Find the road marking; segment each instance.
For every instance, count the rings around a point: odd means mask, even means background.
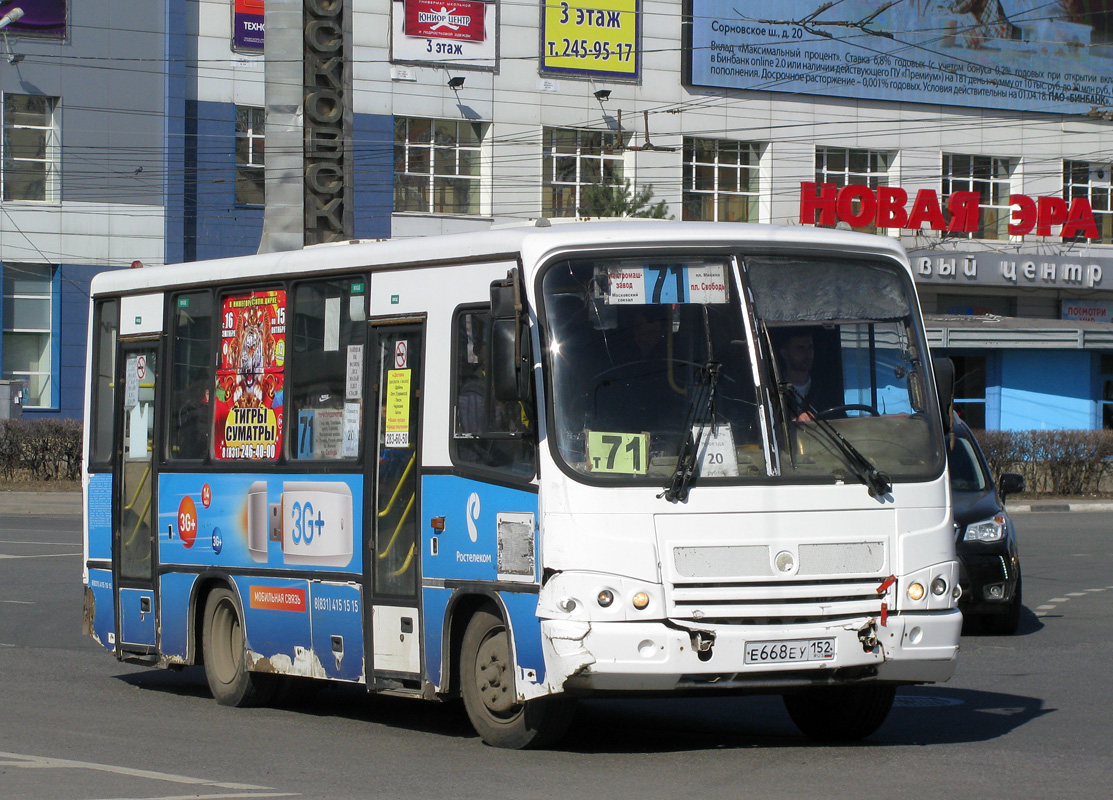
[[[279,792],[273,788],[240,783],[222,782],[166,773],[122,767],[114,765],[26,755],[0,751],[0,766],[18,768],[41,769],[85,769],[130,777],[230,790],[237,793],[170,795],[146,800],[175,800],[187,798],[191,800],[229,800],[233,798],[263,798],[298,797],[298,793]]]
[[[19,604],[24,604],[31,605],[35,603],[31,601],[7,600],[0,600],[0,603]]]
[[[79,546],[80,542],[51,542],[33,541],[0,539],[0,544],[8,544],[29,545],[63,547],[75,547]]]
[[[1051,611],[1056,609],[1058,604],[1067,603],[1071,598],[1080,597],[1084,597],[1091,593],[1099,593],[1109,590],[1113,590],[1113,586],[1101,588],[1093,588],[1080,592],[1068,592],[1066,597],[1051,598],[1047,604],[1037,606],[1035,610],[1035,615],[1037,618],[1045,616],[1047,612]]]

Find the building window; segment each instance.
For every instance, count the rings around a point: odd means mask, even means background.
[[[552,128],[544,128],[544,165],[542,215],[549,217],[570,217],[582,214],[591,214],[591,210],[584,208],[584,190],[593,185],[621,185],[623,176],[623,144],[618,134],[607,131]]]
[[[683,179],[684,183],[683,220],[758,222],[759,174],[760,146],[754,143],[685,137],[683,141]]]
[[[980,214],[977,231],[949,233],[948,237],[990,239],[1008,239],[1008,227],[1011,215],[1011,205],[1009,200],[1011,189],[1012,162],[1006,158],[950,154],[944,153],[942,159],[942,194],[945,199],[955,192],[970,191],[979,193]]]
[[[955,391],[954,408],[961,418],[973,429],[984,430],[986,425],[986,356],[950,356],[955,368]]]
[[[876,193],[877,187],[888,185],[888,172],[891,160],[891,154],[883,152],[842,148],[820,147],[816,149],[815,178],[817,184],[833,184],[838,187],[853,185],[869,186]],[[877,233],[879,229],[873,224],[853,229],[861,232]],[[853,213],[857,215],[861,212],[859,199],[853,202]]]
[[[1088,240],[1093,242],[1108,243],[1113,241],[1113,191],[1111,193],[1113,165],[1071,161],[1064,161],[1063,176],[1063,197],[1068,203],[1077,198],[1084,198],[1089,201],[1099,233],[1099,238]],[[1083,240],[1083,237],[1069,237],[1074,240]]]
[[[3,104],[3,201],[55,201],[57,197],[57,180],[59,149],[55,118],[56,98],[33,95],[5,94]]]
[[[265,205],[265,109],[255,107],[235,106],[235,151],[236,161],[235,184],[235,203],[247,205]]]
[[[394,211],[471,215],[480,214],[480,164],[481,146],[486,126],[476,122],[407,118],[396,118],[394,124]]]
[[[52,407],[52,383],[51,376],[54,267],[49,265],[5,263],[3,271],[3,379],[23,381],[26,385],[23,397],[24,406],[30,408]]]

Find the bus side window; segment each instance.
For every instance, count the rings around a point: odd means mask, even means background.
[[[93,373],[91,379],[93,383],[92,400],[89,462],[91,467],[95,466],[99,469],[110,469],[113,455],[113,429],[115,393],[115,362],[118,327],[118,303],[114,300],[97,302],[94,312],[95,316],[92,345],[94,354]]]
[[[521,402],[503,402],[494,399],[489,358],[490,348],[491,318],[489,306],[458,310],[453,328],[453,414],[451,452],[454,462],[460,465],[510,472],[522,477],[532,477],[535,471],[535,436],[533,407]]]
[[[343,278],[302,283],[295,288],[291,334],[289,385],[292,433],[289,452],[293,459],[354,460],[358,458],[363,416],[362,386],[363,382],[366,329],[362,306],[364,300],[362,279]]]
[[[213,344],[214,320],[212,295],[209,291],[177,295],[172,299],[173,319],[171,364],[169,374],[171,403],[168,418],[169,433],[167,458],[198,460],[208,457],[212,425],[212,394],[214,363]]]

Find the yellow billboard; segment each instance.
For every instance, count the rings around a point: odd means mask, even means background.
[[[639,77],[640,8],[637,0],[543,0],[541,70],[551,72],[620,78],[635,78]]]

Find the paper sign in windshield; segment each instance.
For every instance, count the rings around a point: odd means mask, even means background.
[[[627,433],[592,431],[587,431],[587,441],[589,466],[592,472],[603,473],[638,475],[646,474],[648,463],[648,441],[649,437],[647,433]]]
[[[698,474],[702,477],[733,477],[738,475],[737,455],[730,425],[708,426],[703,429],[698,456]],[[691,435],[698,436],[698,428],[693,427]]]
[[[611,267],[608,271],[607,303],[613,305],[677,304],[682,303],[718,304],[728,303],[725,266],[721,264],[691,265],[676,264],[669,265]]]

